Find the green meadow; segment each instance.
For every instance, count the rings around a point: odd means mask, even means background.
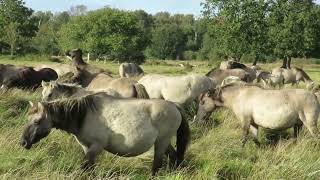
[[[222,108],[215,112],[207,124],[190,124],[192,131],[192,139],[186,154],[186,158],[181,167],[174,171],[169,169],[166,163],[154,179],[178,180],[189,179],[295,179],[320,179],[320,140],[313,139],[304,127],[296,142],[292,138],[294,132],[290,129],[284,132],[271,132],[265,129],[259,134],[263,145],[259,148],[250,140],[243,149],[240,142],[241,138],[240,123],[230,110]],[[97,160],[97,167],[92,173],[82,172],[80,168],[83,157],[82,148],[71,135],[54,129],[48,137],[42,140],[28,151],[22,148],[19,143],[23,128],[27,121],[28,101],[39,101],[41,97],[41,88],[34,92],[14,89],[6,92],[0,92],[0,179],[86,179],[90,178],[97,179],[151,179],[150,170],[153,158],[152,150],[138,157],[128,158],[118,157],[105,151]],[[187,62],[177,61],[162,61],[150,60],[141,66],[146,73],[157,73],[169,75],[180,75],[192,72],[205,74],[218,63],[206,61],[188,61],[189,64],[195,65],[195,67],[188,66]],[[292,66],[303,67],[313,80],[320,83],[320,66],[315,59],[311,60],[293,59]],[[18,57],[13,61],[3,55],[0,59],[0,63],[6,63],[31,66],[41,63],[52,63],[45,57]],[[106,68],[112,71],[116,78],[118,75],[118,63],[109,63],[91,61],[90,64]],[[265,70],[280,66],[280,62],[271,64],[260,64]],[[195,108],[189,107],[189,120],[191,121]],[[300,83],[299,88],[305,88],[304,84]],[[184,64],[183,68],[178,64]],[[273,139],[279,140],[274,143]]]

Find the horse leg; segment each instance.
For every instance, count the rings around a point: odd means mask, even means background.
[[[244,147],[248,139],[249,132],[250,126],[250,121],[246,118],[242,117],[244,118],[241,118],[242,134],[242,147]]]
[[[165,153],[170,143],[170,138],[163,138],[161,139],[157,139],[154,145],[154,159],[152,167],[152,176],[154,176],[159,170],[162,166],[163,156]]]
[[[98,144],[93,144],[89,147],[84,147],[85,155],[85,161],[82,165],[82,169],[87,170],[93,168],[94,164],[94,162],[97,156],[103,149],[103,147],[102,147]]]
[[[169,163],[170,168],[174,168],[174,167],[176,164],[177,159],[177,155],[175,150],[171,144],[170,143],[165,153],[168,158],[169,158],[170,164]]]
[[[253,123],[253,124],[250,125],[250,131],[252,132],[254,140],[253,138],[253,140],[255,144],[259,147],[260,147],[260,143],[258,139],[258,133],[259,133],[258,129],[259,131],[258,127],[259,129],[258,125],[257,125]]]
[[[300,130],[301,132],[302,124],[296,123],[298,124],[294,125],[294,138],[296,139],[299,134]]]

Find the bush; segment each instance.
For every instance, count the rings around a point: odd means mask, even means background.
[[[193,60],[197,59],[197,55],[196,52],[192,51],[184,51],[183,54],[183,59],[188,60]]]

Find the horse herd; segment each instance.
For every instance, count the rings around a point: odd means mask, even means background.
[[[115,78],[111,76],[109,71],[91,66],[83,61],[81,49],[76,49],[66,53],[73,61],[70,72],[55,70],[54,66],[48,66],[37,71],[42,75],[30,75],[21,71],[27,71],[38,72],[30,67],[17,67],[10,65],[1,65],[0,73],[2,88],[21,87],[33,89],[42,85],[42,101],[37,103],[30,102],[31,106],[28,113],[28,122],[22,134],[21,145],[27,149],[48,135],[53,128],[68,132],[73,135],[82,147],[85,154],[85,161],[81,167],[85,169],[91,169],[94,165],[96,157],[104,150],[120,156],[130,157],[139,155],[147,151],[154,145],[154,159],[152,167],[152,176],[162,167],[163,155],[168,156],[170,167],[177,167],[183,162],[185,153],[190,139],[190,129],[183,109],[195,100],[198,104],[198,109],[193,121],[201,122],[207,119],[216,108],[224,106],[232,110],[240,121],[243,134],[242,145],[247,142],[249,131],[253,132],[255,144],[259,145],[258,134],[259,127],[277,130],[282,130],[293,127],[295,138],[303,125],[309,130],[312,136],[318,137],[317,121],[320,111],[320,106],[318,100],[313,91],[299,89],[274,89],[275,84],[279,84],[280,88],[286,83],[296,84],[303,80],[307,85],[308,89],[314,90],[316,85],[302,69],[297,68],[287,69],[277,68],[270,72],[265,71],[256,66],[251,67],[232,61],[223,62],[220,67],[214,69],[205,75],[197,74],[190,74],[182,76],[168,76],[156,74],[150,74],[144,75],[143,71],[138,65],[129,63],[121,65],[119,69],[120,78]],[[176,135],[176,150],[171,143],[171,139]],[[14,79],[16,83],[9,83]],[[27,82],[32,80],[36,83]]]

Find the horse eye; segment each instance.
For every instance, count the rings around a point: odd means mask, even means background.
[[[49,94],[48,97],[51,98],[52,96],[52,94]]]

